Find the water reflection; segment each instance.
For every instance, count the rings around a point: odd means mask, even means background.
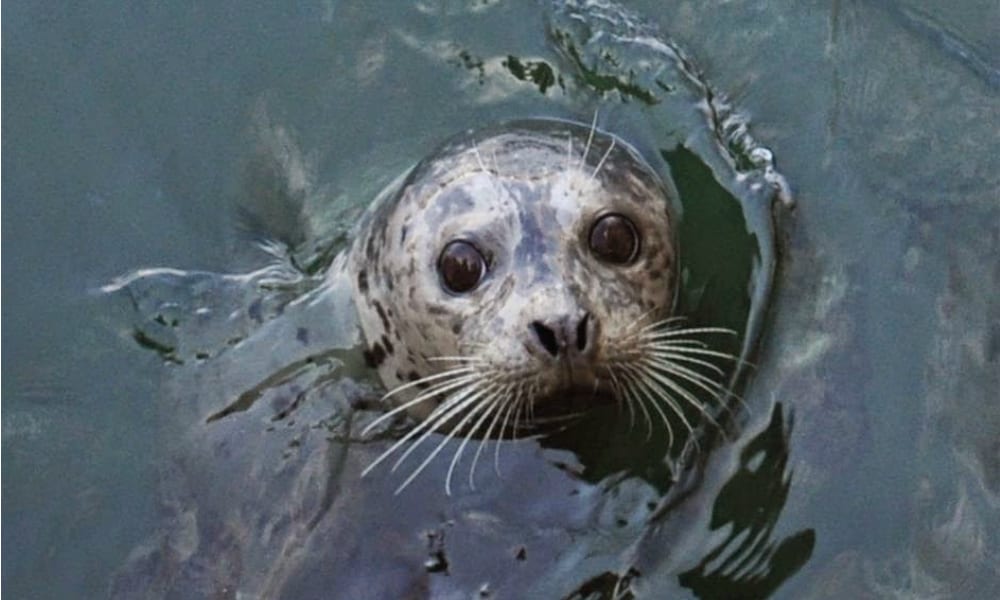
[[[790,449],[789,444],[791,423],[785,420],[781,404],[776,404],[768,427],[749,441],[740,451],[738,469],[720,490],[713,504],[709,528],[714,531],[725,530],[726,538],[703,557],[696,567],[678,575],[679,583],[700,598],[764,598],[769,596],[810,559],[816,540],[814,529],[807,529],[775,541],[773,535],[788,496],[792,474],[788,468]]]

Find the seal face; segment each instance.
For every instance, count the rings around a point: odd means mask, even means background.
[[[405,410],[422,422],[406,438],[444,428],[463,436],[500,434],[526,416],[565,413],[567,400],[579,408],[592,399],[609,398],[626,401],[631,409],[654,414],[650,397],[661,391],[679,394],[667,367],[655,370],[657,342],[662,346],[676,331],[663,332],[676,293],[677,251],[671,207],[673,192],[635,150],[613,136],[576,123],[551,120],[519,121],[452,140],[416,166],[401,184],[375,207],[352,249],[356,304],[368,346],[366,358],[378,371],[398,407],[385,416]]]

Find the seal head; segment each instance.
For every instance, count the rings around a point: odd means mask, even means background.
[[[423,161],[376,208],[353,249],[357,307],[368,346],[366,356],[400,406],[416,417],[469,428],[514,411],[541,415],[565,400],[607,395],[614,392],[617,365],[632,361],[636,336],[645,324],[658,323],[670,314],[676,289],[677,252],[671,212],[671,190],[633,148],[611,135],[577,123],[551,120],[519,121],[453,139]]]

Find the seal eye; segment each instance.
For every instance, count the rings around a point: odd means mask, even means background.
[[[600,259],[611,264],[626,264],[635,259],[639,248],[639,236],[634,224],[627,218],[622,215],[613,213],[602,216],[592,226],[589,237],[589,244],[591,251]]]
[[[474,289],[486,273],[486,260],[478,249],[471,243],[460,240],[456,240],[448,243],[442,251],[438,261],[438,270],[444,284],[448,290],[454,293],[465,293]]]

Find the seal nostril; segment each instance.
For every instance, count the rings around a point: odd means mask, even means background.
[[[580,321],[577,327],[576,336],[577,348],[581,353],[587,348],[588,342],[587,335],[588,323],[591,316],[588,312]]]
[[[531,327],[542,346],[553,356],[557,356],[559,352],[559,347],[556,335],[550,328],[538,321],[531,322]]]

